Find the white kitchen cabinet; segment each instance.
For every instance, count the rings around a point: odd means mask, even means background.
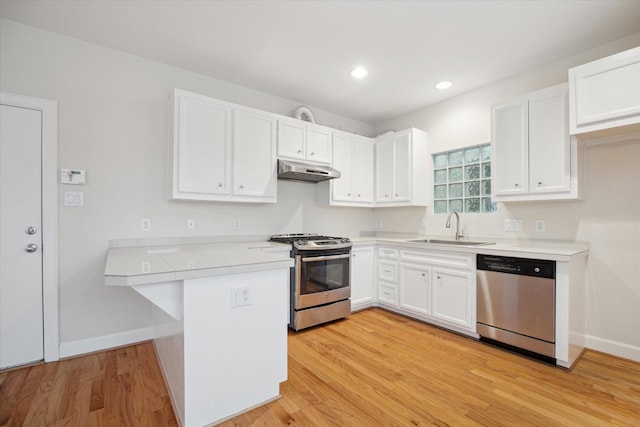
[[[492,199],[497,202],[572,199],[579,198],[579,171],[578,166],[580,154],[576,140],[570,138],[568,131],[568,114],[567,85],[563,84],[531,93],[514,100],[494,105],[492,109]]]
[[[332,144],[332,167],[340,172],[340,178],[325,181],[317,183],[317,202],[322,205],[373,207],[374,167],[374,139],[343,132],[334,132]]]
[[[471,271],[434,267],[432,272],[433,274],[431,315],[438,320],[456,325],[467,329],[474,330],[476,321],[475,315],[476,299],[474,273]]]
[[[404,309],[422,315],[430,315],[431,311],[431,267],[423,265],[400,263],[400,295],[399,306]]]
[[[353,247],[351,255],[351,309],[354,311],[369,307],[373,304],[375,279],[374,274],[374,246],[361,247]]]
[[[277,134],[276,121],[273,115],[259,111],[245,109],[241,110],[235,109],[233,115],[233,194],[240,197],[256,198],[266,202],[276,202],[277,190],[277,176],[275,172],[277,164],[276,153],[276,138]]]
[[[584,134],[588,137],[608,136],[620,133],[636,132],[640,131],[640,46],[632,49],[576,67],[569,69],[570,117],[570,134]]]
[[[277,149],[278,157],[300,160],[316,163],[331,164],[331,141],[332,133],[331,129],[323,126],[295,119],[290,119],[280,118],[278,121],[278,140]]]
[[[377,303],[382,306],[393,309],[398,306],[398,251],[394,248],[379,247],[377,251]]]
[[[173,98],[172,138],[169,151],[170,179],[170,194],[172,199],[238,202],[262,202],[275,203],[277,198],[276,151],[276,117],[270,114],[176,89]]]
[[[375,206],[426,206],[428,189],[430,188],[431,176],[428,172],[429,158],[426,133],[418,129],[411,128],[400,132],[390,132],[376,138],[375,173],[376,177]]]
[[[475,255],[442,251],[388,248],[382,247],[378,249],[378,288],[377,303],[382,307],[405,315],[468,335],[476,336],[476,306]]]
[[[173,142],[171,151],[173,163],[172,194],[173,199],[188,199],[211,200],[221,197],[228,197],[231,193],[231,126],[232,110],[229,105],[207,97],[176,90],[174,96]]]

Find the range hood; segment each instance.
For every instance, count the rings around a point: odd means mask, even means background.
[[[315,183],[326,180],[338,178],[341,176],[340,172],[327,165],[323,165],[306,163],[282,159],[278,159],[278,179],[284,179],[311,182]]]

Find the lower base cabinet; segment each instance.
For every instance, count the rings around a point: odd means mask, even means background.
[[[378,274],[377,281],[378,285],[377,304],[382,307],[414,318],[469,335],[476,335],[476,304],[475,255],[441,252],[400,249],[393,252],[387,251],[383,257],[380,249],[377,267]],[[394,267],[398,264],[397,275]]]
[[[400,266],[400,274],[401,292],[399,306],[403,309],[422,315],[431,315],[431,285],[432,269],[425,266],[401,263]]]
[[[436,319],[475,331],[476,286],[474,273],[466,271],[440,268],[434,268],[432,272],[433,274],[432,299],[432,308],[431,315]]]
[[[375,281],[374,272],[374,246],[368,247],[356,247],[352,249],[351,260],[351,309],[354,311],[369,307],[373,304],[374,298],[374,285]]]

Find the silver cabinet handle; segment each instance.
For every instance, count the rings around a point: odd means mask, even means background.
[[[25,251],[29,253],[33,253],[37,251],[38,247],[36,244],[27,244],[25,247]]]
[[[26,234],[31,235],[36,234],[37,230],[37,228],[33,226],[30,226],[26,228],[25,231]]]
[[[327,261],[332,260],[345,259],[349,258],[349,254],[344,254],[346,255],[333,255],[327,256],[307,257],[301,258],[302,262],[310,262]]]

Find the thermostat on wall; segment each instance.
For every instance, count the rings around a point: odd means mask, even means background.
[[[61,184],[71,184],[78,185],[85,184],[85,170],[67,169],[61,169]]]

